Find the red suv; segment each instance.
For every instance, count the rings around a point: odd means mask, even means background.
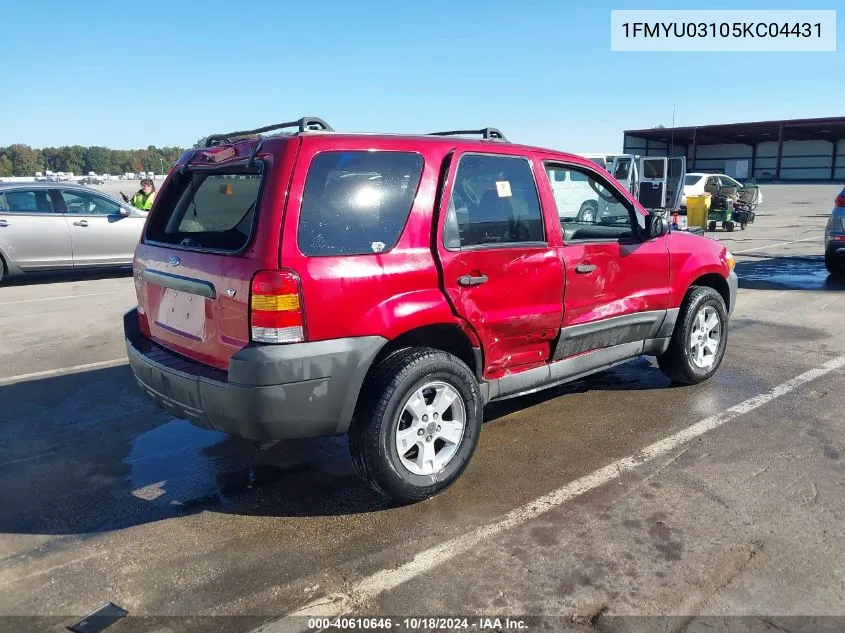
[[[133,271],[139,305],[123,317],[128,357],[139,384],[159,406],[199,426],[258,441],[347,434],[355,468],[376,490],[403,503],[419,501],[446,489],[464,471],[477,444],[485,404],[554,386],[644,355],[654,355],[665,375],[687,385],[709,379],[721,364],[737,290],[733,256],[717,240],[669,229],[662,214],[649,212],[598,165],[577,155],[509,143],[496,128],[414,135],[338,134],[320,119],[307,118],[266,128],[209,137],[205,147],[185,152],[162,185],[136,251]],[[589,221],[572,221],[584,201],[584,183],[603,212]],[[261,133],[296,128],[274,136]]]

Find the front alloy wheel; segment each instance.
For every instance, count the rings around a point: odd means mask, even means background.
[[[673,381],[683,384],[696,384],[708,379],[716,372],[722,361],[726,348],[728,336],[728,313],[724,298],[712,287],[700,286],[691,288],[680,308],[670,343],[666,352],[657,356],[658,365],[663,373]]]
[[[713,306],[706,306],[701,308],[695,318],[690,338],[690,354],[692,362],[700,369],[707,370],[711,368],[716,360],[720,345],[722,328],[719,316]]]

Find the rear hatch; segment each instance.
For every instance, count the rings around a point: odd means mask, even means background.
[[[280,231],[271,229],[281,225],[281,203],[287,180],[279,187],[276,176],[286,161],[274,168],[273,157],[298,144],[298,140],[275,139],[261,144],[265,150],[252,162],[249,155],[255,148],[254,142],[206,148],[187,154],[173,169],[157,198],[136,253],[134,273],[138,299],[141,330],[155,342],[187,358],[225,370],[231,355],[248,344],[250,339],[249,307],[251,279],[258,270],[278,267]]]

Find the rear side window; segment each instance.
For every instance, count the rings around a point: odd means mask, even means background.
[[[249,243],[255,224],[255,215],[261,189],[262,175],[256,172],[236,171],[227,173],[189,172],[172,183],[161,200],[150,220],[146,235],[151,241],[191,248],[235,252],[242,250]]]
[[[298,244],[300,251],[307,256],[346,256],[378,253],[390,250],[396,245],[407,221],[422,176],[423,160],[419,154],[408,152],[380,151],[331,151],[318,154],[311,163],[306,181],[299,219]]]
[[[53,213],[54,209],[52,198],[49,191],[45,189],[43,190],[30,190],[8,191],[5,194],[7,210],[12,212],[31,213]]]
[[[444,227],[443,241],[446,248],[455,249],[509,245],[518,246],[525,243],[545,241],[545,233],[539,196],[530,163],[526,158],[513,156],[466,154],[460,158]]]

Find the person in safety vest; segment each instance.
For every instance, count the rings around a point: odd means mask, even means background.
[[[126,194],[120,193],[124,200],[136,208],[147,212],[151,209],[155,196],[156,189],[152,179],[146,178],[141,181],[141,188],[130,199]]]

